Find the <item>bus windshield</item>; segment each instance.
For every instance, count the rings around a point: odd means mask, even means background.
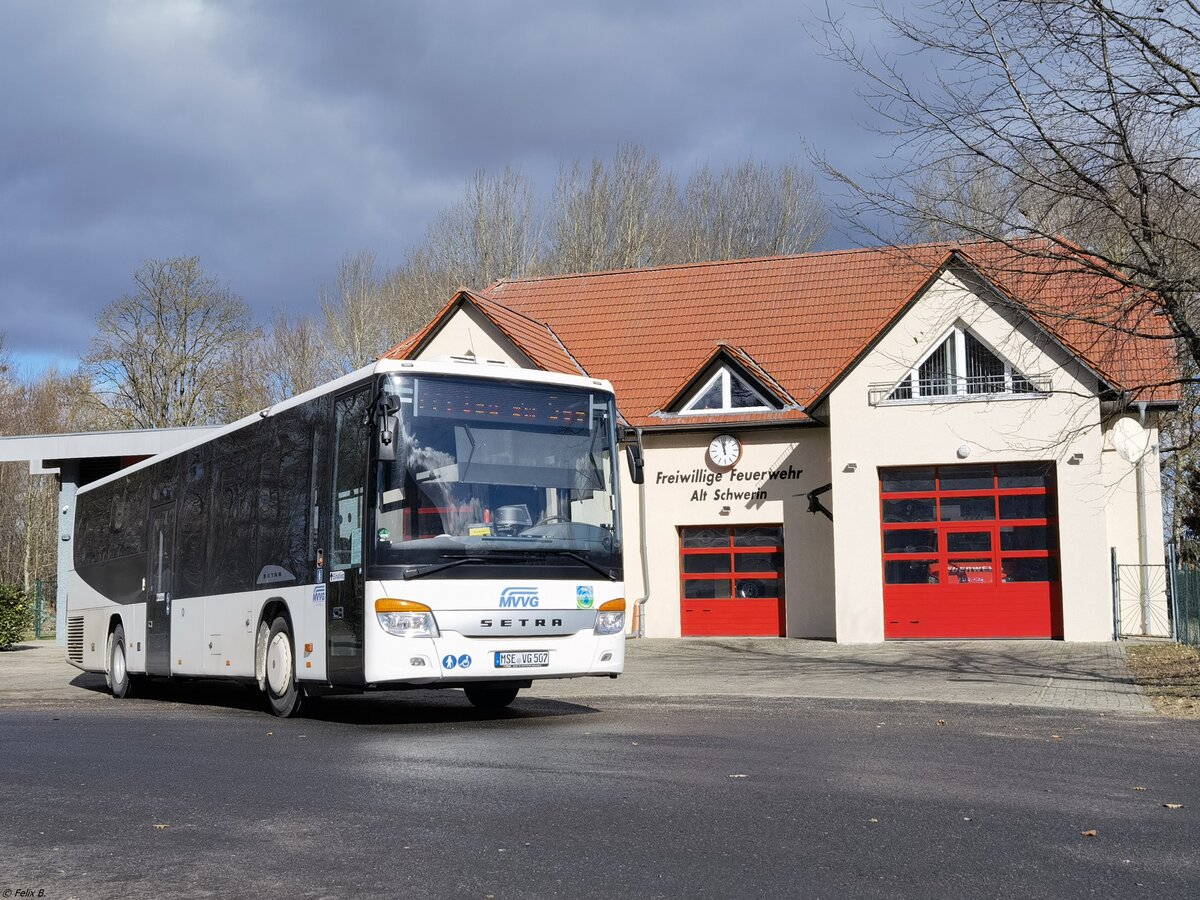
[[[589,577],[621,578],[620,538],[616,496],[615,410],[611,394],[572,387],[431,375],[395,375],[386,377],[383,390],[399,402],[395,460],[379,462],[372,528],[375,565],[405,567],[405,578],[476,564],[548,567],[589,570]]]

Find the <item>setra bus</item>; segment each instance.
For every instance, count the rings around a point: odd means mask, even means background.
[[[76,498],[74,555],[68,593],[68,661],[85,671],[104,672],[114,697],[125,697],[144,677],[224,677],[257,684],[278,716],[295,714],[305,696],[376,689],[459,686],[477,708],[503,708],[536,679],[621,674],[625,629],[618,441],[621,437],[611,384],[597,379],[512,368],[498,363],[450,359],[427,362],[384,360],[257,413],[170,453],[148,459],[81,489]],[[626,441],[632,479],[641,481],[641,447]]]

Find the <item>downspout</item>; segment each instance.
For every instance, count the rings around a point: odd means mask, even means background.
[[[648,558],[646,538],[646,491],[644,481],[638,485],[639,497],[639,530],[641,566],[643,582],[643,595],[635,601],[638,611],[638,626],[634,638],[645,638],[645,605],[650,597],[650,588]],[[636,430],[638,445],[642,444],[642,430],[639,426]]]
[[[1148,537],[1145,504],[1145,458],[1148,454],[1148,450],[1138,458],[1135,466],[1138,542],[1139,582],[1141,630],[1143,635],[1149,635],[1151,620],[1148,568]],[[1137,405],[1139,413],[1139,423],[1144,430],[1146,423],[1147,404],[1140,401]]]

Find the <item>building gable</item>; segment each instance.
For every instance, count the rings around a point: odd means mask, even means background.
[[[1039,391],[1038,385],[1048,384],[1048,378],[1027,375],[984,341],[963,320],[957,320],[940,340],[886,392],[879,395],[879,402],[997,397],[1001,395],[1032,394]]]
[[[776,380],[743,349],[720,343],[683,381],[669,396],[656,415],[671,416],[759,413],[801,408]]]
[[[480,361],[493,360],[522,368],[538,368],[522,349],[473,304],[465,303],[459,305],[446,316],[410,358],[417,359],[430,359],[440,357],[455,357],[472,358]]]
[[[1111,391],[1104,379],[1030,315],[1007,300],[969,268],[949,264],[883,330],[832,386],[828,394],[841,393],[851,384],[864,395],[852,401],[875,405],[1015,399],[1035,400],[1055,392],[1100,398]],[[863,379],[870,380],[863,391]]]

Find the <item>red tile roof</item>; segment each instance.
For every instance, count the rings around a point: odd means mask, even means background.
[[[713,359],[721,344],[775,394],[812,409],[942,268],[957,258],[976,269],[1117,389],[1133,389],[1178,378],[1170,341],[1123,335],[1105,324],[1142,315],[1142,324],[1167,334],[1165,320],[1148,318],[1144,296],[1140,306],[1128,291],[1100,291],[1108,282],[1094,273],[1067,270],[1061,260],[1035,260],[991,244],[934,244],[900,248],[877,248],[517,280],[495,284],[483,295],[461,291],[427,327],[386,354],[394,358],[411,357],[459,304],[471,301],[541,367],[558,372],[583,372],[612,381],[624,416],[634,425],[659,426],[669,423],[659,412]],[[733,424],[757,420],[804,421],[804,412],[786,408],[778,412],[686,417],[687,424]],[[1176,389],[1141,390],[1138,399],[1173,400]],[[683,416],[668,421],[683,426]]]

